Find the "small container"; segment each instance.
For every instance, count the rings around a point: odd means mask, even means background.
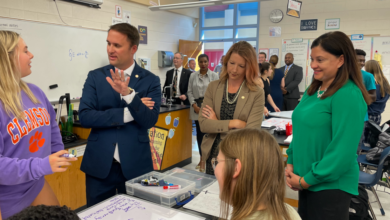
[[[292,124],[288,123],[286,125],[286,136],[288,136],[292,135]]]
[[[216,177],[212,175],[207,174],[191,170],[184,169],[180,168],[174,168],[174,169],[164,172],[164,174],[175,177],[194,182],[196,184],[195,187],[195,193],[199,193],[204,189],[211,185],[216,181]]]
[[[158,204],[165,205],[171,207],[177,204],[177,202],[181,202],[189,197],[194,194],[195,190],[195,182],[190,181],[175,177],[153,171],[146,174],[130,180],[125,183],[126,189],[128,195],[135,196]],[[140,183],[141,180],[146,179],[150,179],[151,176],[159,180],[163,180],[169,183],[176,185],[181,185],[180,189],[164,189],[160,186],[142,186]]]

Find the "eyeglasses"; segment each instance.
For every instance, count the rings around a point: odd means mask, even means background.
[[[174,57],[173,59],[176,60],[180,60],[181,58]]]
[[[219,160],[216,158],[212,158],[211,162],[212,164],[213,169],[215,170],[217,165],[218,165],[219,162],[230,160],[234,160],[236,159],[231,159]]]

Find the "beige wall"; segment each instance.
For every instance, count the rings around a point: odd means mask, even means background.
[[[340,18],[340,30],[349,35],[356,34],[390,36],[390,0],[302,0],[302,13],[300,19],[285,15],[287,4],[287,0],[274,0],[261,2],[259,37],[259,48],[278,48],[281,52],[281,43],[282,39],[301,38],[315,38],[330,30],[325,30],[325,19],[332,18]],[[300,20],[302,19],[318,19],[318,31],[300,31]],[[281,9],[284,14],[284,18],[280,23],[274,24],[269,19],[269,13],[275,9]],[[278,26],[282,28],[282,36],[279,38],[273,38],[269,37],[269,27]],[[390,119],[390,102],[382,115],[382,124]]]
[[[141,44],[136,56],[138,57],[151,58],[152,64],[151,71],[160,77],[162,85],[165,80],[165,73],[170,68],[158,68],[157,55],[157,50],[173,51],[177,51],[178,47],[179,39],[190,40],[198,40],[198,25],[195,29],[193,25],[198,19],[175,13],[162,11],[152,12],[146,6],[123,0],[105,0],[100,9],[95,9],[62,1],[58,1],[58,6],[64,21],[71,25],[103,30],[107,30],[112,21],[112,17],[115,17],[115,5],[121,5],[123,10],[127,10],[131,12],[131,24],[135,26],[142,25],[148,27],[148,45]],[[62,24],[53,0],[0,0],[0,16],[21,19],[58,24]],[[105,47],[105,43],[97,46]],[[66,112],[65,108],[62,113]],[[78,109],[77,105],[74,109]]]
[[[281,51],[281,42],[283,38],[287,39],[296,38],[315,38],[330,30],[325,30],[325,19],[334,18],[340,18],[340,30],[349,35],[354,34],[377,35],[390,36],[390,0],[302,0],[302,10],[301,19],[286,16],[287,0],[274,0],[261,2],[260,15],[259,42],[259,48],[279,48]],[[300,31],[300,20],[302,19],[318,19],[318,31]],[[281,9],[284,14],[283,20],[279,23],[272,23],[269,19],[269,13],[275,9]],[[279,38],[273,38],[269,37],[269,27],[278,26],[282,28],[282,36]]]

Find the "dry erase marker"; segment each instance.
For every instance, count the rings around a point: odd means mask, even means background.
[[[181,189],[181,186],[179,185],[175,185],[171,186],[163,186],[163,189]]]
[[[76,156],[72,154],[71,154],[64,154],[59,157],[61,157],[72,158]]]

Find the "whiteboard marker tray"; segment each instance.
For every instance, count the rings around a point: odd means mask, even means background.
[[[190,197],[191,194],[194,194],[195,190],[195,182],[190,181],[172,176],[167,175],[152,171],[146,174],[130,180],[125,183],[126,187],[127,194],[141,198],[158,204],[165,205],[170,207],[174,206],[178,202],[185,200]],[[180,185],[182,189],[168,189],[164,190],[163,187],[157,186],[144,186],[140,184],[140,181],[144,179],[149,179],[150,177],[154,177],[160,180],[162,179],[167,182],[171,183],[175,185]]]
[[[204,189],[211,185],[216,181],[216,177],[215,176],[191,170],[179,168],[175,168],[168,171],[164,172],[164,174],[183,179],[195,182],[195,193],[199,193]]]

